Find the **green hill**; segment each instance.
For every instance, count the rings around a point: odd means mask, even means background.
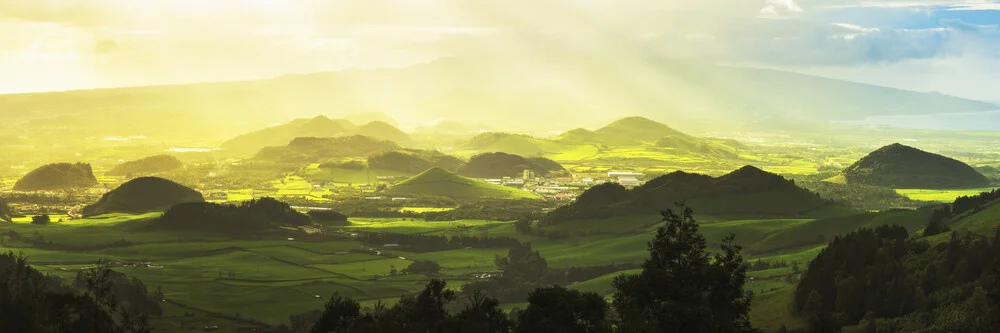
[[[267,128],[238,136],[225,142],[221,146],[224,150],[242,154],[255,152],[263,148],[284,145],[298,137],[331,137],[351,131],[356,126],[347,121],[339,119],[336,120],[321,116],[310,119],[297,119],[282,125]]]
[[[407,143],[411,140],[410,135],[400,130],[394,126],[388,123],[380,121],[374,121],[358,127],[350,131],[355,135],[362,135],[384,140],[392,141],[398,143]]]
[[[114,212],[139,213],[162,210],[181,203],[196,202],[205,202],[201,193],[166,179],[154,177],[142,177],[128,181],[117,188],[104,194],[99,201],[84,208],[82,212],[84,216],[91,216]]]
[[[847,182],[896,188],[931,189],[984,187],[990,184],[989,180],[970,166],[957,160],[896,143],[876,150],[844,170],[843,174]]]
[[[395,127],[399,126],[398,122],[393,118],[382,112],[364,112],[360,113],[356,113],[345,116],[344,119],[354,124],[367,124],[373,122],[382,122],[390,125]]]
[[[396,143],[360,135],[329,137],[322,138],[312,137],[298,137],[294,139],[285,146],[279,147],[267,147],[260,150],[254,158],[258,160],[287,163],[320,162],[332,159],[339,159],[353,157],[366,157],[376,153],[401,149]]]
[[[608,218],[620,216],[655,215],[670,203],[684,201],[700,214],[776,217],[792,217],[803,216],[831,204],[814,193],[796,186],[794,182],[751,166],[746,166],[724,176],[713,178],[709,176],[678,171],[652,179],[641,186],[630,190],[618,184],[610,183],[599,185],[585,191],[575,202],[552,211],[543,218],[544,224],[555,224],[575,220]]]
[[[465,144],[465,148],[486,152],[499,152],[524,156],[539,156],[548,152],[548,146],[552,143],[523,134],[504,133],[496,132],[487,132],[476,135]]]
[[[21,191],[54,190],[77,188],[84,188],[94,186],[98,184],[97,180],[93,173],[91,165],[84,163],[56,163],[42,166],[30,172],[17,181],[14,186],[14,190]]]
[[[156,155],[133,161],[125,162],[116,166],[106,173],[107,175],[114,176],[141,175],[147,175],[170,171],[183,168],[184,166],[182,162],[174,156],[170,155]]]
[[[671,137],[687,139],[691,139],[693,137],[673,129],[666,125],[643,117],[627,117],[618,120],[593,132],[605,136],[611,136],[628,138],[632,140],[644,142],[655,142],[665,137]]]
[[[563,170],[562,166],[552,160],[546,159],[535,159],[529,160],[521,156],[499,152],[480,154],[472,157],[466,164],[459,168],[458,173],[464,176],[478,178],[522,177],[524,170],[532,170],[537,175],[548,175],[550,172]]]
[[[556,141],[573,144],[594,144],[612,146],[627,146],[640,144],[640,142],[632,138],[615,133],[599,133],[582,128],[578,128],[566,132],[555,138]]]
[[[367,158],[367,166],[373,169],[379,169],[399,171],[414,174],[436,167],[451,171],[455,171],[463,164],[462,160],[452,156],[435,151],[429,150],[424,150],[404,149],[377,153],[372,155]]]
[[[440,168],[433,168],[389,188],[385,193],[392,195],[433,195],[447,197],[458,200],[477,200],[490,198],[509,199],[540,199],[537,195],[519,189],[498,185],[491,184],[458,175]]]

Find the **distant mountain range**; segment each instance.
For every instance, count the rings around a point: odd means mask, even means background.
[[[410,143],[410,135],[383,121],[375,121],[358,126],[344,119],[331,119],[324,116],[318,116],[310,119],[297,119],[282,125],[275,126],[240,135],[225,142],[221,146],[224,150],[237,154],[245,154],[255,152],[266,147],[284,146],[296,138],[305,137],[325,138],[338,136],[361,135],[383,140],[387,140],[402,144]]]
[[[41,127],[71,126],[90,131],[101,128],[135,129],[152,138],[182,138],[191,134],[235,135],[232,124],[245,123],[250,129],[292,117],[324,114],[346,117],[360,110],[406,110],[408,116],[472,123],[488,123],[494,127],[546,130],[586,127],[594,123],[632,115],[688,126],[695,123],[716,129],[737,126],[785,125],[798,120],[820,121],[861,119],[879,115],[912,115],[996,110],[997,105],[931,93],[922,93],[773,70],[716,66],[711,64],[662,58],[644,58],[642,72],[625,64],[616,67],[607,60],[580,55],[528,64],[498,57],[449,58],[403,68],[358,69],[303,75],[290,75],[267,80],[10,95],[0,95],[0,109],[5,120],[20,124],[39,119],[17,136]],[[545,75],[547,80],[538,80],[537,75]],[[58,121],[73,118],[73,122]]]

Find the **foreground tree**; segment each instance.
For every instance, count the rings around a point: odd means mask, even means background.
[[[574,290],[568,290],[559,286],[537,289],[529,295],[529,306],[519,315],[519,325],[515,332],[520,333],[598,333],[611,332],[611,326],[607,319],[607,310],[608,306],[603,297],[595,293],[584,293]]]
[[[752,295],[744,291],[747,266],[741,254],[742,247],[734,244],[734,235],[726,237],[721,246],[721,252],[715,256],[713,261],[706,250],[706,241],[692,215],[692,210],[683,204],[677,204],[680,215],[672,210],[662,212],[666,224],[658,229],[654,238],[649,244],[650,257],[644,261],[641,274],[628,276],[622,275],[614,280],[616,291],[613,298],[613,305],[621,319],[620,330],[624,332],[718,332],[722,333],[757,332],[750,324],[748,316]]]

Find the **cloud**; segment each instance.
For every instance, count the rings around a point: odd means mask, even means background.
[[[767,0],[764,7],[760,11],[761,14],[767,16],[778,16],[793,13],[803,12],[803,9],[793,0]]]

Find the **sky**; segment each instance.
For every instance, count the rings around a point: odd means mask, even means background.
[[[626,60],[629,53],[652,53],[668,57],[700,59],[728,65],[772,68],[919,91],[931,91],[1000,103],[1000,0],[959,1],[911,0],[322,0],[0,0],[0,93],[27,92],[250,79],[361,67],[406,66],[442,57],[487,52],[524,58],[572,56],[574,52],[605,53]],[[563,49],[555,52],[547,45],[556,38]]]

